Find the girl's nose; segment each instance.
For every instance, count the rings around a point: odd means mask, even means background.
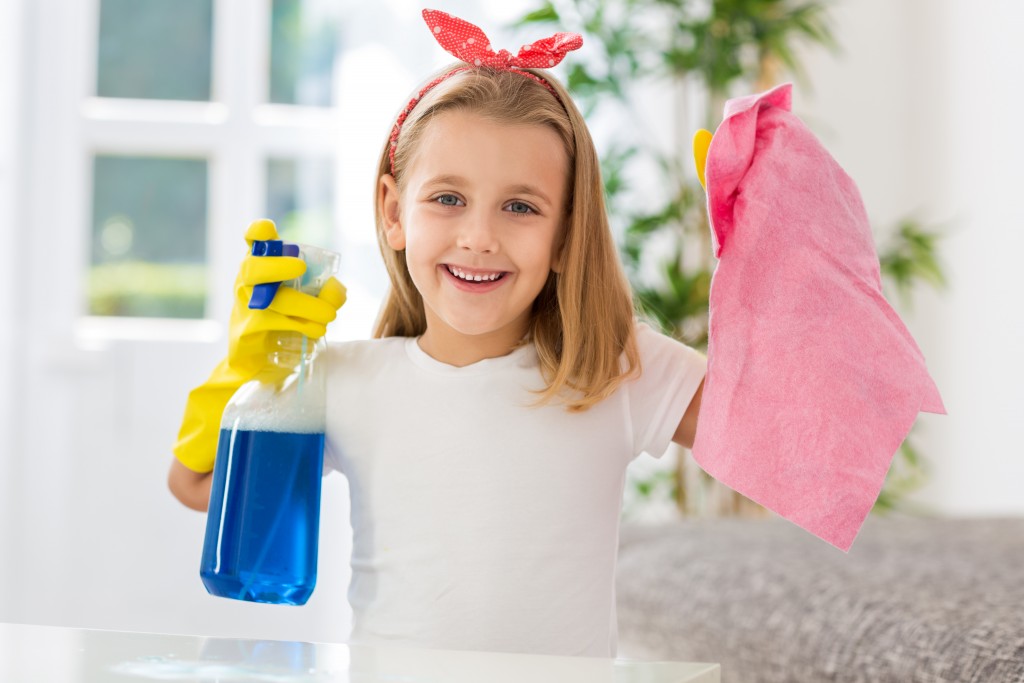
[[[457,247],[477,253],[495,253],[498,249],[499,245],[496,226],[492,223],[496,220],[493,216],[485,215],[483,211],[464,216],[465,220],[460,224],[457,242]]]

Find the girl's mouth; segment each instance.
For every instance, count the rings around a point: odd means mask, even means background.
[[[508,273],[504,271],[494,271],[472,270],[449,264],[442,264],[443,271],[456,287],[464,291],[483,292],[490,291],[501,285]]]

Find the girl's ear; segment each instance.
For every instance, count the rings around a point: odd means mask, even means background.
[[[557,274],[562,274],[564,266],[563,260],[564,254],[564,249],[562,249],[562,245],[558,245],[556,248],[552,257],[551,266],[552,271]]]
[[[381,208],[381,213],[386,240],[389,246],[396,251],[404,250],[406,242],[400,216],[400,198],[394,177],[389,174],[385,174],[380,177],[378,184],[378,201]]]

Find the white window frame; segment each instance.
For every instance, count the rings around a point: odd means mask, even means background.
[[[100,0],[38,0],[28,8],[37,15],[36,84],[54,84],[35,91],[32,109],[53,122],[36,129],[33,144],[37,160],[29,205],[34,225],[59,226],[55,233],[36,235],[36,253],[47,253],[53,241],[67,246],[55,257],[65,297],[51,322],[81,340],[112,338],[211,340],[220,336],[231,306],[231,286],[244,248],[242,238],[246,225],[266,211],[266,157],[333,158],[338,148],[337,109],[267,104],[271,0],[214,0],[211,101],[196,102],[102,98],[95,95]],[[92,194],[92,158],[102,154],[205,158],[208,164],[207,262],[206,320],[162,320],[87,316],[84,283],[89,266],[88,247]],[[66,200],[55,203],[50,195],[56,185]]]

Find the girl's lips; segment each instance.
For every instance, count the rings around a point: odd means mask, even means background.
[[[442,263],[439,267],[445,277],[459,290],[475,293],[484,293],[489,292],[503,285],[510,273],[503,271],[484,271],[465,268]],[[496,279],[467,280],[453,274],[452,269],[458,270],[468,276],[477,275],[490,277],[497,273],[501,273]]]

